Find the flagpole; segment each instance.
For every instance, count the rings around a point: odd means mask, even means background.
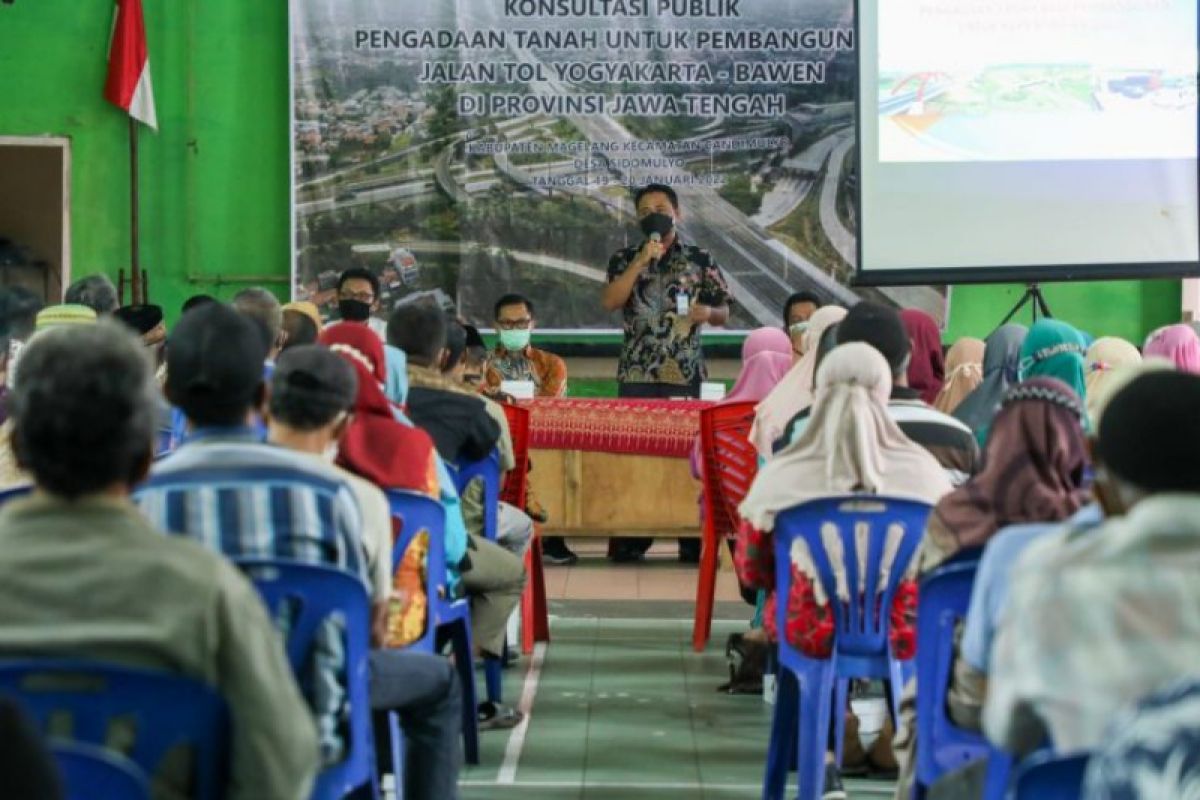
[[[131,303],[140,304],[145,302],[142,289],[139,249],[139,182],[138,137],[138,121],[131,115],[128,120],[129,128],[130,158],[130,224],[131,246]]]

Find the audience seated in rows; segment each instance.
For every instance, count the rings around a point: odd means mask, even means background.
[[[408,488],[435,495],[432,464],[421,468],[419,454],[424,444],[427,463],[432,457],[432,445],[423,433],[400,425],[374,408],[364,408],[363,395],[383,397],[372,376],[359,361],[323,347],[311,345],[288,349],[279,360],[271,385],[269,412],[269,438],[272,444],[306,455],[316,466],[328,467],[334,457],[333,471],[347,482],[357,498],[363,519],[361,539],[371,576],[373,603],[369,693],[373,710],[377,711],[376,736],[382,771],[391,772],[383,744],[389,740],[383,711],[399,710],[405,741],[405,798],[451,798],[454,794],[458,768],[457,743],[460,732],[460,686],[444,658],[396,649],[410,643],[423,633],[427,612],[420,563],[392,577],[392,525],[388,501],[379,487]],[[360,451],[364,441],[372,443],[369,453]],[[363,331],[379,345],[371,331]]]
[[[855,342],[867,343],[886,358],[892,373],[890,395],[887,404],[888,414],[908,438],[927,449],[943,467],[952,483],[958,485],[977,472],[979,467],[978,448],[967,427],[955,419],[932,408],[923,401],[917,391],[907,386],[908,365],[911,357],[911,342],[899,314],[888,307],[864,302],[855,306],[837,326],[836,339],[837,345]],[[812,407],[806,407],[793,417],[774,446],[777,452],[800,439],[808,423]]]
[[[774,546],[771,533],[776,513],[801,503],[824,496],[862,492],[915,498],[933,503],[953,488],[945,471],[929,452],[906,437],[888,412],[892,368],[876,348],[857,342],[837,346],[823,361],[817,373],[817,389],[811,419],[799,439],[774,456],[759,473],[738,512],[744,521],[738,536],[736,563],[740,579],[749,586],[772,590],[775,582]],[[781,635],[810,657],[829,657],[835,627],[829,603],[845,601],[849,598],[828,598],[816,576],[811,554],[801,542],[792,552],[793,596],[780,600],[770,597],[763,617],[770,639]],[[892,649],[898,658],[912,658],[914,651],[915,584],[909,579],[897,593],[892,614]],[[787,602],[788,631],[775,632],[774,602]],[[840,789],[840,777],[829,753],[825,788],[830,792]],[[881,736],[879,747],[882,761],[890,741]],[[832,557],[834,571],[844,571],[843,563]],[[892,564],[884,563],[880,570],[887,572]]]
[[[481,399],[441,372],[448,362],[446,316],[438,307],[416,303],[397,307],[387,325],[389,344],[405,352],[408,362],[407,374],[409,385],[407,411],[414,423],[430,434],[442,459],[459,466],[488,457],[499,443],[502,430]],[[474,646],[486,657],[503,658],[508,619],[520,601],[526,578],[522,560],[504,547],[483,537],[480,530],[469,531],[467,566],[462,570],[462,583],[471,601]],[[517,710],[486,701],[480,707],[482,729],[516,726],[522,717]],[[464,504],[464,521],[472,519]]]
[[[1082,424],[1084,413],[1080,399],[1064,384],[1051,378],[1035,378],[1011,388],[993,424],[985,450],[984,469],[965,484],[939,500],[932,513],[917,556],[919,574],[925,574],[960,554],[977,553],[986,546],[976,580],[960,658],[955,660],[949,705],[951,716],[960,726],[978,731],[986,688],[987,656],[995,619],[1004,603],[1008,571],[1023,546],[1055,529],[1090,501],[1083,482],[1088,459]],[[906,715],[896,745],[904,768],[896,797],[908,799],[915,762],[915,718]],[[1090,505],[1078,525],[1096,514]],[[906,704],[901,713],[911,712],[911,706]]]
[[[1031,544],[1013,568],[1009,599],[1003,612],[990,663],[984,730],[995,743],[1021,754],[1039,746],[1047,736],[1057,749],[1066,752],[1099,747],[1106,724],[1117,710],[1180,676],[1192,674],[1200,657],[1200,584],[1196,580],[1200,550],[1195,546],[1200,518],[1200,476],[1195,455],[1200,439],[1200,420],[1194,411],[1200,402],[1200,377],[1173,371],[1155,371],[1138,377],[1116,393],[1103,412],[1095,450],[1096,492],[1106,520],[1084,536],[1068,529]]]
[[[312,717],[300,694],[276,634],[253,587],[224,557],[192,542],[162,535],[129,500],[130,489],[144,477],[151,461],[157,390],[141,343],[119,323],[103,321],[94,325],[63,327],[42,332],[28,346],[23,357],[27,372],[12,394],[13,442],[19,461],[34,477],[38,490],[31,498],[13,501],[0,512],[0,649],[6,657],[52,656],[110,661],[171,671],[210,683],[225,697],[233,716],[228,798],[305,797],[320,763]],[[156,776],[161,797],[187,798],[182,773]],[[215,390],[198,372],[193,379]]]

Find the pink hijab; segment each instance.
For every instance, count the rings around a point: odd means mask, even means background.
[[[1181,323],[1164,327],[1154,331],[1147,339],[1142,352],[1147,357],[1161,357],[1169,360],[1182,372],[1200,374],[1200,338],[1189,325]]]
[[[734,386],[723,402],[759,402],[775,387],[792,366],[793,356],[790,336],[780,329],[771,327],[764,327],[751,332],[743,342],[741,371]]]
[[[817,310],[808,321],[809,325],[803,336],[804,353],[756,408],[756,414],[750,437],[759,454],[765,458],[770,458],[772,454],[772,444],[783,432],[792,417],[813,403],[818,344],[827,327],[841,322],[847,312],[844,308],[828,305]]]
[[[915,309],[901,310],[900,315],[911,342],[911,355],[908,371],[908,383],[911,388],[919,392],[925,403],[933,404],[944,384],[945,376],[944,360],[940,332],[934,319],[925,312]]]

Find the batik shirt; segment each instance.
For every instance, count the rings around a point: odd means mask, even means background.
[[[677,313],[677,297],[685,293],[689,304],[698,303],[711,306],[725,305],[730,299],[727,283],[719,267],[706,250],[676,241],[655,266],[646,269],[639,277],[623,309],[624,342],[618,366],[617,381],[625,383],[660,383],[692,386],[708,377],[701,348],[700,325]],[[606,278],[611,283],[625,272],[640,250],[640,245],[619,250],[609,261]]]
[[[532,381],[535,386],[535,394],[539,397],[559,397],[565,395],[567,386],[567,370],[564,360],[551,353],[528,346],[522,351],[508,351],[500,346],[490,356],[485,375],[489,390],[500,390],[502,381]]]

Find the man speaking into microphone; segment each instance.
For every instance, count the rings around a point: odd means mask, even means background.
[[[642,244],[620,250],[609,261],[602,303],[606,310],[623,309],[623,343],[617,374],[619,396],[648,398],[699,397],[701,383],[707,376],[700,339],[701,325],[723,325],[729,317],[729,289],[720,269],[707,251],[681,241],[676,224],[682,219],[676,192],[667,185],[650,184],[637,191],[634,200],[640,226],[647,239]]]
[[[707,377],[700,337],[702,324],[723,325],[729,317],[729,290],[722,273],[707,251],[681,241],[676,225],[682,217],[676,192],[667,185],[650,184],[637,191],[634,200],[639,224],[647,239],[641,245],[622,249],[610,259],[602,302],[607,310],[623,309],[623,344],[618,366],[618,394],[622,397],[662,398],[699,395],[701,382]],[[648,538],[622,538],[609,541],[609,557],[619,563],[641,559],[653,542]],[[691,563],[699,561],[700,543],[698,539],[680,539],[680,560]]]

